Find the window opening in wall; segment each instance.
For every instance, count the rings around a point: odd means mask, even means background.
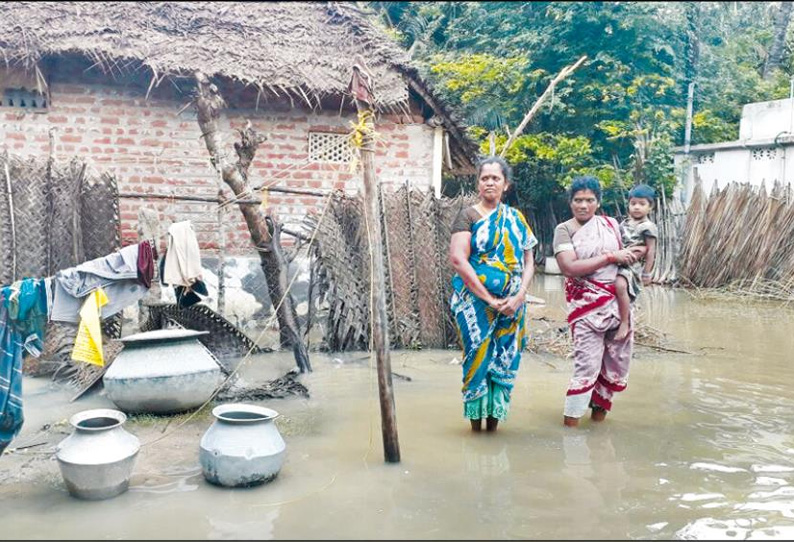
[[[320,161],[340,163],[348,163],[352,161],[353,157],[353,152],[349,140],[349,135],[336,133],[324,132],[309,132],[309,159],[312,161]]]
[[[714,163],[714,159],[715,153],[711,152],[712,153],[707,153],[699,154],[697,157],[697,163],[700,164]]]
[[[772,160],[777,158],[777,149],[772,147],[765,147],[752,150],[752,156],[753,160]]]
[[[47,99],[45,95],[35,90],[28,90],[24,88],[7,88],[3,90],[2,100],[0,107],[7,107],[37,110],[47,110]]]

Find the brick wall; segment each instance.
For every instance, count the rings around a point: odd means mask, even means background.
[[[218,191],[217,176],[209,163],[208,154],[191,107],[177,114],[189,99],[177,95],[164,83],[146,99],[145,86],[110,83],[110,79],[94,75],[92,80],[60,73],[54,75],[50,84],[51,103],[44,113],[4,107],[0,109],[0,148],[21,156],[49,156],[51,134],[56,160],[66,161],[74,157],[86,160],[96,173],[113,172],[118,178],[120,192],[188,194],[215,197]],[[308,161],[308,131],[347,131],[356,115],[336,111],[313,112],[296,108],[269,108],[261,103],[259,109],[231,109],[219,122],[230,149],[237,136],[235,131],[249,119],[257,130],[269,134],[269,138],[259,149],[250,171],[251,184],[278,181],[278,186],[324,190],[339,188],[354,193],[360,189],[361,175],[350,171],[349,164]],[[394,116],[381,116],[376,127],[381,137],[376,156],[379,178],[384,185],[395,187],[409,181],[414,186],[428,187],[431,182],[433,140],[432,129],[423,124],[420,116],[414,115],[412,124],[398,123]],[[143,205],[158,210],[164,229],[173,221],[190,219],[196,229],[201,247],[209,256],[219,245],[216,204],[165,200],[122,199],[120,203],[123,244],[135,242],[138,210]],[[321,208],[322,198],[310,196],[298,196],[271,192],[267,200],[284,225],[296,228],[307,211]],[[233,208],[227,212],[224,222],[226,253],[239,255],[252,253],[248,231],[238,209]]]

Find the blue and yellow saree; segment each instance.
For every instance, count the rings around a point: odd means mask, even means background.
[[[460,276],[456,274],[452,280],[451,310],[457,323],[463,348],[463,386],[464,416],[470,419],[493,418],[504,420],[509,409],[509,400],[525,343],[525,306],[511,316],[500,314],[468,290]],[[524,264],[524,251],[532,249],[538,242],[520,211],[500,203],[497,208],[471,226],[471,248],[469,260],[479,279],[494,296],[502,298],[517,294],[520,288]]]

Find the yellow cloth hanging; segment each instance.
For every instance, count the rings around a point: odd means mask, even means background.
[[[82,361],[100,366],[104,366],[102,335],[100,324],[100,313],[101,307],[107,304],[109,300],[103,289],[99,288],[88,295],[82,306],[79,314],[81,318],[78,333],[71,356],[73,360]]]

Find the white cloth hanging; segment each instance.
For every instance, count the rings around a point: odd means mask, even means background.
[[[202,269],[198,242],[190,220],[171,224],[168,230],[168,238],[163,280],[167,285],[189,287],[198,280],[202,279]]]

